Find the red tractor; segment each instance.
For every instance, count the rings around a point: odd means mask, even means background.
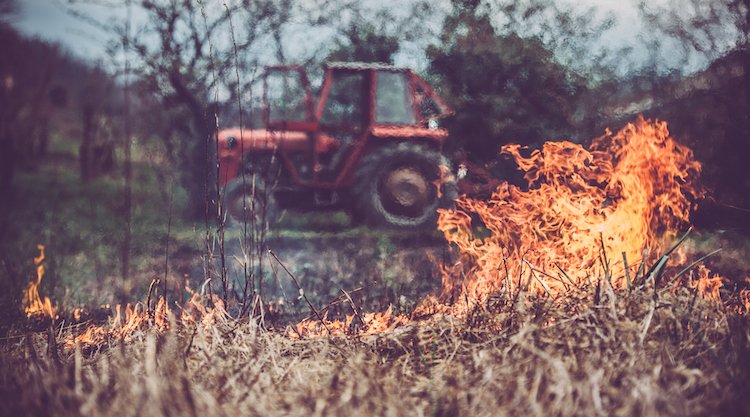
[[[417,229],[434,226],[438,208],[451,206],[457,192],[456,181],[447,158],[440,153],[449,132],[438,126],[438,120],[453,112],[424,80],[409,69],[370,63],[328,63],[319,97],[314,103],[305,71],[301,66],[274,66],[265,70],[263,100],[265,129],[228,128],[218,132],[219,181],[223,188],[223,199],[228,224],[258,221],[259,213],[273,221],[278,207],[309,209],[348,209],[354,217],[372,224]]]

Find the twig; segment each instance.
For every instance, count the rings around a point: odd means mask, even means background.
[[[323,318],[315,308],[311,302],[307,297],[298,280],[287,268],[280,260],[270,248],[268,252],[285,271],[290,277],[293,281],[297,287],[301,295],[306,302],[313,313],[330,335],[332,334],[331,330],[327,326]]]
[[[51,323],[47,330],[48,346],[48,355],[51,359],[55,366],[59,368],[61,363],[58,353],[58,348],[54,330],[53,329],[54,325],[55,324]]]
[[[643,275],[645,264],[647,260],[649,252],[648,248],[647,248],[643,250],[640,264],[635,276],[634,280],[634,284],[636,284],[639,278],[639,276],[643,276]],[[645,282],[645,277],[644,280]]]
[[[188,345],[184,352],[183,357],[183,361],[186,368],[187,368],[187,359],[189,355],[193,345],[195,336],[196,336],[198,329],[197,325],[191,334]]]
[[[172,219],[173,215],[173,203],[174,187],[171,187],[170,192],[170,196],[168,208],[168,217],[167,232],[165,250],[164,277],[163,294],[166,302],[167,292],[168,290],[167,286],[168,282],[169,264],[170,240]]]
[[[600,233],[600,239],[601,251],[603,259],[603,265],[605,269],[605,276],[609,276],[609,261],[607,257],[606,250],[603,239],[603,235],[604,234]]]
[[[570,277],[559,265],[560,264],[555,263],[555,266],[563,275],[570,283],[570,284],[574,286],[576,285],[575,283]]]
[[[510,277],[506,258],[503,253],[502,259],[505,272],[505,285],[507,289],[507,295],[509,300],[511,299],[512,293],[511,295],[512,291],[511,284],[512,286],[512,280]]]
[[[330,301],[323,307],[318,310],[321,315],[326,314],[329,309],[335,305],[339,303],[345,298],[343,294],[337,296]],[[361,291],[365,288],[359,287],[349,291],[349,295],[350,294]],[[314,318],[314,315],[309,315],[303,320],[308,320]]]
[[[361,314],[358,308],[349,294],[342,287],[341,292],[344,294],[351,305],[353,310],[355,314],[362,324],[363,328],[366,332],[368,326]]]
[[[154,278],[153,278],[149,286],[149,290],[148,291],[146,309],[147,309],[147,313],[150,317],[151,311],[151,301],[152,293],[154,289],[159,283],[160,279],[156,277]]]
[[[559,278],[553,277],[553,276],[543,271],[537,269],[526,260],[524,258],[524,262],[529,266],[533,277],[541,284],[547,295],[551,295],[551,290],[546,283],[537,276],[536,273],[537,272],[544,274],[546,276],[561,282],[563,281]]]
[[[632,285],[631,279],[630,276],[629,268],[626,256],[626,252],[624,251],[623,250],[622,254],[624,269],[627,285],[628,292],[629,291],[631,291]]]
[[[643,344],[644,341],[651,323],[656,306],[656,301],[652,302],[652,303],[648,313],[643,322],[641,332],[639,339],[640,344]]]

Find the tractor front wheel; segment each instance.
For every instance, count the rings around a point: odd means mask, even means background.
[[[245,176],[241,176],[229,182],[223,191],[223,210],[225,214],[225,225],[232,228],[243,228],[245,223],[250,227],[255,226],[257,230],[266,228],[276,220],[277,211],[276,204],[273,194],[266,186],[265,182],[257,176]]]

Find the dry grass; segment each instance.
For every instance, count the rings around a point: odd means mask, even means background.
[[[463,318],[436,315],[375,336],[338,336],[293,340],[281,332],[263,330],[254,322],[226,322],[204,326],[171,326],[175,330],[159,335],[145,329],[109,349],[86,356],[60,348],[58,361],[48,350],[47,336],[4,342],[0,369],[0,416],[82,415],[89,416],[236,416],[240,415],[331,416],[385,415],[402,416],[485,416],[521,415],[544,416],[690,416],[747,414],[750,327],[746,316],[730,312],[722,305],[694,298],[689,289],[661,290],[657,301],[652,290],[603,292],[596,306],[592,289],[572,293],[556,301],[524,294],[512,298],[498,295]]]

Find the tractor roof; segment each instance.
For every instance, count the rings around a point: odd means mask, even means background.
[[[399,72],[405,72],[410,70],[407,68],[399,67],[383,63],[355,62],[329,62],[324,65],[329,68],[336,69],[359,70],[381,70]]]

